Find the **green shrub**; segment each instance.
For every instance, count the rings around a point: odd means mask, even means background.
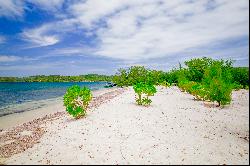
[[[140,82],[146,82],[148,78],[148,76],[147,78],[148,74],[149,70],[148,70],[143,66],[131,66],[128,70],[128,75],[129,85],[133,85]]]
[[[165,73],[164,78],[166,81],[167,82],[171,84],[171,85],[178,82],[178,74],[179,70],[174,69],[169,72]]]
[[[80,118],[80,117],[85,115],[88,105],[92,98],[91,90],[86,87],[80,88],[81,87],[77,85],[71,86],[73,87],[68,88],[66,93],[64,96],[64,106],[66,106],[66,111],[75,118]]]
[[[202,58],[195,58],[188,61],[185,61],[185,65],[188,67],[188,71],[189,71],[187,75],[188,79],[191,81],[201,82],[202,78],[203,80],[204,73],[207,67],[210,66],[213,60],[210,58],[204,57]]]
[[[247,88],[249,85],[249,70],[248,68],[240,67],[235,67],[237,68],[233,68],[231,73],[232,73],[233,80],[235,84],[240,85],[241,85],[241,87],[239,86],[234,87],[237,89],[240,88]]]
[[[133,86],[133,88],[134,90],[137,95],[136,100],[137,104],[140,105],[150,105],[152,101],[153,100],[149,99],[149,96],[153,96],[157,91],[155,87],[152,84],[141,82],[137,83]]]
[[[207,99],[209,99],[211,101],[217,101],[219,105],[225,105],[230,103],[231,101],[232,86],[231,79],[231,75],[230,70],[226,70],[226,69],[222,67],[221,63],[217,62],[219,63],[215,63],[208,68],[206,69],[204,77],[203,82],[204,87],[207,93]]]
[[[200,82],[203,80],[205,71],[214,64],[219,64],[223,72],[222,74],[223,74],[225,70],[230,70],[234,67],[232,67],[233,61],[229,60],[214,60],[210,58],[204,57],[202,58],[195,58],[188,61],[185,61],[185,64],[188,68],[188,72],[186,72],[186,77],[191,81]]]
[[[118,85],[116,86],[124,87],[122,86],[127,86],[129,85],[128,74],[126,70],[124,69],[119,69],[115,76],[114,76],[112,81],[116,84]]]

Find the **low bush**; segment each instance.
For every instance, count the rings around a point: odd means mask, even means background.
[[[207,93],[207,98],[211,101],[217,101],[219,105],[219,106],[229,104],[231,101],[231,95],[233,87],[232,85],[233,85],[231,81],[231,75],[230,70],[226,70],[222,68],[220,63],[215,63],[205,70],[205,75],[203,80],[203,84],[205,89]]]
[[[140,82],[138,83],[136,83],[133,87],[134,90],[137,95],[136,99],[136,103],[139,105],[150,105],[152,101],[150,98],[149,100],[149,96],[153,96],[157,91],[155,87],[154,86],[154,85],[148,83]]]
[[[86,115],[86,111],[90,101],[91,101],[92,97],[92,94],[89,88],[85,87],[81,88],[81,87],[77,85],[71,86],[73,87],[68,88],[66,93],[64,96],[64,106],[66,107],[66,111],[75,118],[79,118],[82,116]]]

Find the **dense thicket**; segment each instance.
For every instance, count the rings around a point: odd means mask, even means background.
[[[32,76],[26,77],[0,77],[0,82],[73,82],[90,81],[110,81],[112,80],[112,76],[101,75],[95,74],[86,74],[88,75],[70,76],[52,75],[47,76],[43,75]]]
[[[120,86],[134,86],[139,83],[145,83],[151,85],[161,85],[168,86],[174,84],[178,85],[182,90],[192,94],[198,99],[202,100],[217,101],[219,105],[224,105],[230,103],[231,99],[231,93],[233,89],[249,88],[249,69],[241,67],[233,67],[233,61],[229,60],[216,60],[206,57],[201,58],[195,58],[184,62],[185,66],[178,69],[174,69],[168,72],[159,71],[146,69],[145,67],[141,66],[133,66],[127,69],[119,69],[117,73],[113,78],[113,82]]]

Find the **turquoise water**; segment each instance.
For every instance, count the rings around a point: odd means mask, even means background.
[[[61,97],[64,95],[67,89],[68,88],[73,85],[78,85],[82,87],[85,86],[89,87],[92,90],[97,90],[103,88],[106,84],[106,82],[61,82],[57,83],[45,82],[34,82],[30,83],[24,82],[17,82],[9,83],[5,82],[7,83],[0,83],[0,116],[3,116],[12,113],[26,111],[24,110],[20,110],[21,108],[22,107],[18,108],[19,104],[20,106],[26,103],[31,103],[35,101],[39,101],[37,103],[40,101]],[[30,110],[35,109],[34,106],[30,106],[30,108],[25,108],[26,110]]]

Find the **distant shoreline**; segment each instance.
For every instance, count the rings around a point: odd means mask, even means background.
[[[85,75],[70,76],[52,75],[39,75],[23,77],[16,77],[0,76],[0,82],[89,82],[112,81],[113,76],[94,74],[89,74]]]

